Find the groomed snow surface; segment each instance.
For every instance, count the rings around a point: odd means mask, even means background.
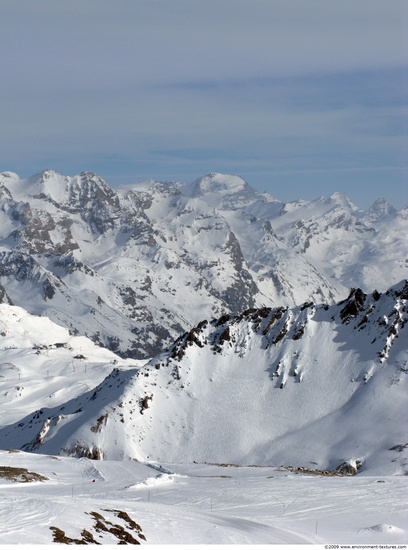
[[[0,544],[50,544],[58,528],[70,539],[82,540],[85,530],[97,543],[117,545],[124,531],[143,544],[339,544],[403,544],[407,542],[407,503],[406,476],[383,477],[325,477],[294,473],[269,467],[240,467],[204,464],[176,465],[142,464],[135,461],[95,461],[0,450],[0,467],[26,468],[43,476],[48,480],[22,483],[0,478]]]

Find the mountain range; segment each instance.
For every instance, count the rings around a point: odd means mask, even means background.
[[[408,362],[406,252],[407,206],[398,211],[380,198],[366,211],[359,210],[345,195],[337,193],[311,201],[280,202],[267,194],[259,194],[240,177],[212,173],[191,183],[149,181],[116,190],[90,171],[70,178],[48,170],[24,180],[9,171],[0,175],[0,448],[99,460],[277,466],[328,475],[370,474],[408,474],[407,383]]]
[[[71,178],[47,170],[25,179],[9,171],[0,174],[0,301],[25,308],[31,314],[46,316],[70,331],[71,335],[86,336],[124,358],[146,359],[160,353],[182,334],[203,320],[238,315],[251,308],[295,307],[307,302],[332,305],[348,295],[350,288],[362,288],[366,292],[383,292],[406,277],[408,207],[397,210],[381,198],[363,212],[343,194],[337,193],[311,201],[280,202],[267,193],[260,194],[240,177],[211,173],[191,183],[148,181],[122,188],[113,188],[95,174],[87,171]]]
[[[407,384],[408,378],[407,319],[408,281],[404,281],[385,292],[366,294],[361,289],[353,289],[347,299],[333,305],[306,303],[296,307],[250,308],[237,315],[226,314],[217,319],[203,321],[180,337],[165,351],[148,361],[121,358],[83,336],[74,336],[66,329],[43,317],[32,316],[19,306],[0,304],[1,355],[0,374],[0,448],[45,454],[109,460],[131,459],[143,462],[236,464],[241,465],[273,465],[329,474],[340,471],[373,475],[404,475],[408,474]]]

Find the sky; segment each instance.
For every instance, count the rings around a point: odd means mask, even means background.
[[[346,193],[360,208],[366,208],[381,195],[398,208],[408,203],[408,4],[407,0],[307,0],[35,0],[0,0],[0,171],[15,171],[23,178],[48,168],[70,176],[90,169],[113,186],[138,182],[144,179],[192,181],[210,172],[238,174],[260,192],[267,191],[280,200],[312,199],[338,191]]]

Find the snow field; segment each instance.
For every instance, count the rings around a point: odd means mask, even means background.
[[[134,461],[96,461],[0,451],[0,466],[22,467],[48,477],[49,481],[33,483],[4,483],[0,477],[0,543],[49,543],[53,540],[50,526],[60,527],[70,537],[79,537],[83,528],[90,531],[98,542],[116,544],[118,540],[110,533],[96,531],[90,512],[96,512],[113,523],[126,526],[111,510],[123,510],[140,526],[148,544],[250,544],[325,544],[329,543],[402,544],[407,542],[408,503],[405,476],[381,477],[327,478],[290,473],[272,468],[224,467],[206,464],[175,465],[141,464]]]

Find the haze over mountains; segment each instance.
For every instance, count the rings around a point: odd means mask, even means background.
[[[311,201],[280,202],[267,194],[259,194],[239,177],[212,173],[190,184],[148,181],[126,189],[114,189],[95,174],[88,172],[70,178],[48,170],[25,180],[8,171],[0,175],[0,292],[2,300],[23,307],[30,313],[44,315],[78,335],[85,335],[123,357],[148,358],[162,351],[184,332],[204,319],[217,318],[225,314],[236,315],[249,308],[300,305],[306,301],[331,304],[347,297],[350,287],[382,292],[406,277],[406,236],[408,227],[408,207],[398,210],[379,198],[367,211],[361,211],[345,195],[337,193]]]

